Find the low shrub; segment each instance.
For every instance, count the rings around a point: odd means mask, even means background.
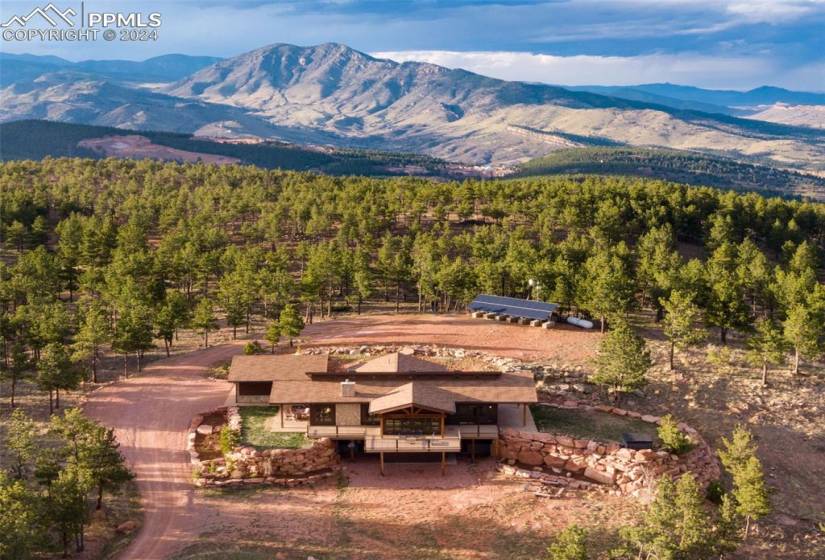
[[[662,448],[677,455],[683,454],[692,448],[692,444],[687,436],[679,429],[677,421],[670,415],[665,415],[661,420],[658,430],[658,435]]]
[[[720,481],[716,480],[709,483],[706,492],[706,498],[711,502],[718,505],[722,504],[722,499],[726,492]]]
[[[260,343],[256,340],[246,344],[244,347],[244,355],[255,355],[260,354],[264,352],[264,350]]]
[[[219,445],[222,452],[225,455],[232,451],[239,443],[240,439],[238,432],[231,429],[228,425],[224,425],[221,429],[219,436]]]

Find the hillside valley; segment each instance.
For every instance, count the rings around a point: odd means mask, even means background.
[[[825,134],[816,128],[778,124],[714,111],[714,100],[687,101],[679,107],[665,105],[672,96],[656,93],[647,99],[625,99],[617,96],[539,84],[502,81],[463,70],[416,62],[399,63],[373,57],[340,44],[330,43],[309,47],[275,44],[224,60],[175,59],[174,71],[140,68],[135,77],[166,77],[152,83],[121,79],[117,64],[46,64],[40,58],[4,55],[4,64],[12,57],[15,70],[0,77],[0,121],[39,119],[140,130],[167,131],[214,137],[255,137],[297,143],[424,154],[453,162],[481,165],[512,165],[565,148],[616,145],[686,150],[814,172],[825,171]],[[808,120],[796,118],[794,125],[808,124]]]

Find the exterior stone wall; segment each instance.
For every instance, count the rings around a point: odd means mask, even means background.
[[[519,465],[587,482],[604,485],[619,494],[638,498],[643,501],[649,501],[654,495],[657,480],[662,476],[676,477],[691,471],[703,487],[720,477],[721,471],[717,460],[711,448],[698,432],[682,422],[679,427],[691,440],[694,448],[679,457],[662,450],[634,450],[623,448],[617,443],[573,438],[565,435],[529,432],[507,429],[502,432],[498,443],[499,457],[511,465]],[[543,404],[559,408],[588,410],[633,417],[652,424],[659,424],[660,418],[608,406],[594,406],[570,400],[561,405]]]
[[[340,470],[340,458],[332,441],[327,438],[315,439],[310,447],[297,449],[268,449],[260,451],[252,447],[237,447],[225,456],[211,459],[201,459],[195,444],[198,433],[205,434],[204,418],[223,413],[229,428],[240,433],[242,420],[237,407],[223,407],[209,412],[197,415],[192,420],[187,438],[187,449],[190,455],[195,485],[201,487],[207,486],[216,487],[249,484],[267,484],[293,486],[309,483],[334,475]],[[210,433],[218,433],[222,425],[208,427]]]

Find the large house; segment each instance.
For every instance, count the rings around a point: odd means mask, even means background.
[[[228,378],[235,386],[235,401],[239,406],[268,404],[278,407],[277,419],[270,428],[277,431],[304,431],[311,438],[328,437],[338,441],[342,448],[379,454],[382,474],[386,454],[439,454],[443,467],[448,453],[488,453],[498,437],[499,429],[506,426],[521,427],[532,421],[527,405],[538,400],[531,372],[459,371],[404,353],[390,353],[351,368],[344,368],[332,363],[328,355],[271,355],[237,356],[233,359]]]

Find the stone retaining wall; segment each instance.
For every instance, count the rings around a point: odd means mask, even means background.
[[[218,433],[224,424],[206,427],[203,423],[205,417],[222,414],[231,429],[240,433],[242,420],[237,407],[223,407],[209,412],[196,415],[191,422],[187,438],[187,447],[192,465],[195,485],[200,487],[209,486],[216,487],[249,484],[268,484],[288,486],[294,486],[313,482],[333,475],[340,471],[340,458],[332,441],[327,438],[315,439],[310,447],[297,449],[268,449],[260,451],[252,447],[237,447],[231,452],[222,457],[211,459],[202,459],[197,451],[195,443],[198,434]]]
[[[623,448],[617,443],[573,438],[565,435],[544,433],[526,432],[510,429],[503,430],[498,441],[499,457],[511,465],[521,465],[548,473],[563,474],[567,477],[602,484],[622,495],[628,495],[648,502],[653,496],[657,480],[663,475],[674,477],[691,471],[703,487],[721,475],[719,464],[711,448],[698,432],[682,422],[678,426],[691,440],[693,448],[682,456],[673,455],[665,451],[643,450],[634,450]],[[543,403],[543,405],[566,409],[580,409],[633,417],[652,424],[659,424],[660,418],[608,406],[594,406],[576,401],[568,400],[560,404]]]

